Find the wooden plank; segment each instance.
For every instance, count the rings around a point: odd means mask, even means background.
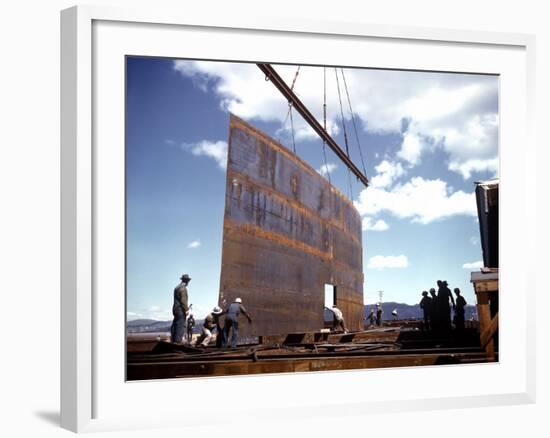
[[[474,283],[474,287],[476,292],[497,292],[499,287],[499,283],[498,280],[493,280],[491,281],[479,281]]]
[[[498,312],[492,319],[488,326],[486,326],[484,330],[481,332],[480,339],[480,343],[482,348],[486,348],[485,347],[493,338],[495,334],[498,329]]]
[[[478,307],[478,312],[480,327],[480,333],[485,333],[491,325],[492,319],[490,313],[490,309],[489,304],[479,304],[478,302],[477,309]],[[485,350],[489,359],[493,359],[495,356],[494,343],[492,338],[485,344]]]

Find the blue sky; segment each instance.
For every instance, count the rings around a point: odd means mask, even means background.
[[[321,141],[295,111],[293,115],[297,154],[331,181],[343,193],[351,197],[363,219],[364,303],[376,303],[379,289],[384,291],[384,301],[419,302],[422,291],[434,286],[438,279],[447,280],[451,288],[460,287],[468,303],[475,303],[469,276],[482,260],[474,194],[474,181],[494,178],[498,172],[498,78],[494,76],[356,69],[338,69],[343,108],[352,159],[362,168],[343,82],[345,76],[370,186],[366,188],[353,177],[350,192],[347,169],[328,147],[324,163]],[[197,317],[202,318],[217,302],[219,286],[229,112],[236,114],[292,149],[292,141],[287,102],[254,64],[131,57],[127,61],[127,134],[126,155],[127,205],[127,319],[148,318],[166,320],[171,318],[172,292],[182,272],[191,274],[189,293]],[[323,67],[300,67],[294,90],[321,122],[322,118]],[[342,147],[344,142],[334,67],[326,69],[328,130]],[[289,85],[296,74],[297,66],[274,66]]]

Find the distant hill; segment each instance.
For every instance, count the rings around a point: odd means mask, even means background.
[[[170,331],[171,321],[158,321],[147,319],[141,319],[139,320],[127,321],[127,333],[136,333],[159,332],[165,332]]]
[[[172,321],[159,321],[148,319],[138,319],[138,320],[127,321],[127,333],[142,333],[165,332],[170,332]],[[193,333],[198,333],[203,324],[203,320],[197,320],[193,329]]]

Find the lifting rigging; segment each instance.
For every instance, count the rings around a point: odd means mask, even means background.
[[[347,132],[345,132],[346,148],[345,152],[329,134],[326,129],[326,79],[325,83],[324,120],[324,128],[320,124],[294,92],[293,89],[298,73],[297,71],[291,88],[287,85],[271,65],[267,63],[258,63],[257,65],[264,74],[267,80],[271,81],[289,102],[289,111],[292,124],[292,106],[297,111],[312,128],[323,140],[323,146],[326,143],[354,175],[366,186],[368,186],[368,179],[364,171],[364,161],[363,164],[363,173],[349,157],[349,149],[347,139]],[[352,111],[352,118],[355,129],[355,123]],[[349,103],[351,112],[351,101]],[[339,94],[340,90],[338,86]]]
[[[349,158],[349,149],[347,133],[341,97],[339,80],[338,76],[338,72],[336,68],[334,69],[335,73],[336,81],[338,93],[339,102],[340,106],[341,120],[343,129],[344,137],[346,153]],[[353,198],[352,186],[350,172],[348,167],[348,174],[349,194],[349,198]]]

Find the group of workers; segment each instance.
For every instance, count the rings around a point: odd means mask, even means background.
[[[419,303],[424,313],[424,328],[428,331],[449,331],[451,328],[451,304],[454,311],[454,317],[453,321],[456,329],[460,330],[464,329],[466,299],[462,296],[459,288],[454,289],[455,299],[448,286],[447,281],[437,280],[438,289],[436,294],[435,288],[430,288],[429,293],[426,291],[421,292],[423,297]]]
[[[235,348],[237,344],[239,333],[239,317],[242,313],[247,318],[249,323],[252,323],[252,319],[243,305],[241,298],[236,298],[225,310],[216,305],[211,312],[205,317],[201,332],[194,345],[204,347],[208,346],[214,335],[215,330],[217,334],[216,339],[216,346],[219,348],[226,348],[230,338],[230,347]],[[187,274],[183,274],[180,278],[181,282],[174,290],[174,301],[172,311],[174,317],[171,328],[171,342],[182,344],[185,330],[187,327],[187,339],[190,344],[192,340],[192,330],[195,323],[193,315],[190,312],[190,306],[188,304],[188,294],[187,287],[192,278]]]
[[[376,308],[377,309],[371,308],[371,309],[369,313],[365,319],[368,321],[368,326],[375,326],[375,325],[380,327],[382,324],[382,316],[383,312],[382,307],[380,303],[377,303]]]
[[[437,294],[435,288],[422,292],[422,298],[419,304],[424,313],[424,330],[438,332],[451,330],[451,304],[454,311],[454,324],[457,330],[464,329],[466,299],[462,296],[458,287],[454,289],[455,299],[446,281],[437,280]],[[216,348],[226,348],[229,342],[231,348],[236,348],[239,334],[239,317],[242,313],[252,324],[252,319],[243,305],[241,298],[236,298],[225,310],[217,306],[205,317],[201,332],[194,345],[205,347],[209,345],[216,331]],[[192,278],[187,273],[180,277],[181,282],[174,290],[174,301],[172,310],[174,319],[171,328],[171,341],[175,343],[182,343],[185,331],[187,331],[187,340],[191,345],[192,339],[192,332],[195,321],[188,304],[188,294],[187,287]],[[325,307],[334,314],[333,330],[348,333],[342,311],[334,304],[331,308]],[[366,318],[371,326],[382,326],[382,307],[379,302],[370,312]],[[398,317],[395,311],[394,318]]]

